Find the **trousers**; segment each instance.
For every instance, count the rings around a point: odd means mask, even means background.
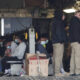
[[[70,73],[73,74],[80,74],[80,43],[76,42],[72,42],[74,43],[71,43],[71,52],[72,50],[71,54],[70,67]]]
[[[58,43],[54,44],[53,45],[53,58],[54,70],[54,75],[60,73],[61,68],[62,64],[63,55],[64,51],[64,44]]]

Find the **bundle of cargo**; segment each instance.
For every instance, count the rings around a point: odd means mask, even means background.
[[[26,59],[26,71],[27,75],[32,76],[48,76],[48,66],[49,60],[47,59],[45,54],[27,54]]]

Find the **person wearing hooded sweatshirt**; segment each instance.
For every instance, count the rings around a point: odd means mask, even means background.
[[[52,25],[52,36],[53,50],[53,57],[54,71],[54,75],[57,76],[63,76],[63,75],[60,71],[61,69],[63,56],[64,50],[64,42],[66,42],[67,38],[66,34],[65,27],[66,26],[64,20],[65,19],[63,15],[63,12],[61,11],[55,11],[55,12]]]
[[[71,52],[72,50],[71,55],[70,68],[70,74],[74,76],[75,75],[79,75],[80,73],[80,11],[77,11],[72,18],[70,22],[70,24],[69,28],[70,26],[69,31],[69,37],[71,44]]]

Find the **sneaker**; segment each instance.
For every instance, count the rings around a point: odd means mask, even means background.
[[[69,76],[71,74],[67,72],[64,73],[65,76]]]
[[[80,74],[75,74],[75,76],[80,76]]]
[[[10,74],[11,70],[9,69],[5,69],[5,71],[4,75]]]
[[[61,77],[65,75],[61,73],[60,73],[54,75],[57,77]]]
[[[76,76],[76,74],[70,74],[70,76]]]

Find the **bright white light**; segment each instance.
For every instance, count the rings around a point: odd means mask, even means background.
[[[73,9],[64,9],[63,11],[66,13],[72,13],[76,12],[76,9],[72,8]]]
[[[4,36],[4,18],[1,18],[1,36]]]

